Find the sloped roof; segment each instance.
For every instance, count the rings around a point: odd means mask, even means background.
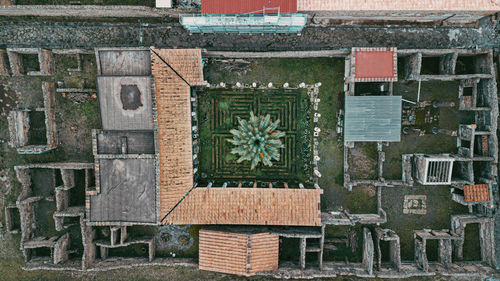
[[[467,202],[477,202],[488,201],[490,200],[489,195],[489,191],[488,184],[476,184],[474,185],[465,185],[464,188],[464,201]]]
[[[347,96],[345,102],[345,132],[344,141],[363,141],[367,142],[390,141],[400,141],[401,128],[402,100],[401,96]]]
[[[163,222],[167,224],[238,224],[261,225],[288,225],[317,226],[321,225],[320,212],[320,189],[221,188],[196,188],[188,194],[189,190],[193,187],[193,167],[190,87],[187,83],[194,85],[204,84],[201,66],[201,50],[161,50],[154,49],[151,53],[152,72],[156,92],[158,139],[160,158],[160,192],[160,219],[173,209]],[[170,68],[167,63],[174,69]]]
[[[335,11],[441,11],[445,10],[454,11],[496,11],[500,10],[500,1],[492,0],[412,0],[297,0],[297,11],[318,11],[322,10]]]
[[[193,185],[192,133],[191,116],[190,86],[177,74],[179,74],[192,85],[204,84],[201,63],[201,51],[197,49],[171,50],[154,49],[151,53],[152,72],[154,79],[157,107],[158,141],[160,156],[160,215],[164,216],[188,191]],[[163,60],[175,69],[176,74]]]
[[[167,223],[178,224],[197,224],[201,225],[216,224],[274,225],[321,226],[320,209],[320,195],[324,192],[320,189],[288,189],[266,188],[204,188],[198,187],[193,190],[174,210],[166,219]]]
[[[175,82],[180,84],[176,76],[177,76],[162,60],[166,62],[191,85],[205,85],[206,83],[203,78],[202,60],[201,51],[200,49],[158,49],[152,48],[151,59],[153,75],[156,77],[158,75],[154,75],[154,68],[157,68],[157,74],[160,69],[168,68],[171,72],[163,73],[172,79],[171,83]],[[158,58],[157,53],[162,59]]]
[[[201,0],[201,14],[232,14],[253,13],[255,12],[262,13],[263,8],[270,9],[265,12],[272,13],[277,13],[279,8],[279,13],[293,13],[297,12],[297,0],[227,0]]]
[[[258,272],[273,270],[278,268],[279,250],[279,236],[264,232],[262,233],[242,233],[236,232],[201,229],[199,232],[199,268],[204,270],[249,276],[255,275]]]

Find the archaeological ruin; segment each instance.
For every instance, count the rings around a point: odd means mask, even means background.
[[[386,3],[360,1],[280,0],[247,2],[243,1],[149,1],[152,7],[81,5],[80,1],[61,6],[25,5],[0,6],[0,13],[11,31],[0,31],[0,38],[11,38],[0,44],[0,197],[0,247],[11,247],[12,266],[17,252],[23,270],[34,272],[71,272],[77,274],[112,272],[144,268],[188,267],[202,270],[203,275],[290,279],[348,278],[383,279],[428,278],[499,279],[500,265],[500,230],[498,172],[498,89],[500,4],[495,1],[397,1]],[[53,36],[38,36],[34,23],[40,23],[40,30]],[[27,28],[18,33],[17,16]]]

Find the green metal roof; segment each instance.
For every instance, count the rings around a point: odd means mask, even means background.
[[[345,132],[344,141],[370,142],[368,141],[376,142],[381,141],[400,142],[401,126],[402,102],[402,96],[347,96],[345,102],[345,117],[344,130]]]

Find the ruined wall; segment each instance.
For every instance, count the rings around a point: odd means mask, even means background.
[[[0,49],[0,76],[9,76],[10,74],[10,69],[9,71],[10,66],[8,60],[8,58],[6,50],[2,49]]]
[[[363,231],[363,266],[369,275],[373,275],[374,252],[374,245],[371,232],[368,228],[364,228]]]

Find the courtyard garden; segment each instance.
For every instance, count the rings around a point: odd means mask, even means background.
[[[311,173],[311,146],[312,141],[311,130],[310,101],[306,89],[225,89],[209,89],[198,93],[199,107],[200,149],[200,171],[201,175],[200,184],[205,185],[208,180],[220,185],[224,182],[235,183],[241,182],[250,187],[254,181],[265,182],[271,182],[275,185],[282,186],[284,182],[296,187],[300,183],[310,183]],[[266,165],[262,162],[252,167],[251,161],[238,161],[239,155],[231,152],[235,146],[230,142],[233,138],[231,131],[238,128],[240,119],[247,122],[251,114],[258,116],[270,116],[270,122],[279,122],[274,133],[272,129],[267,135],[281,133],[285,136],[277,139],[281,144],[276,159],[270,161],[271,166]],[[261,154],[262,159],[266,159],[264,154]]]

